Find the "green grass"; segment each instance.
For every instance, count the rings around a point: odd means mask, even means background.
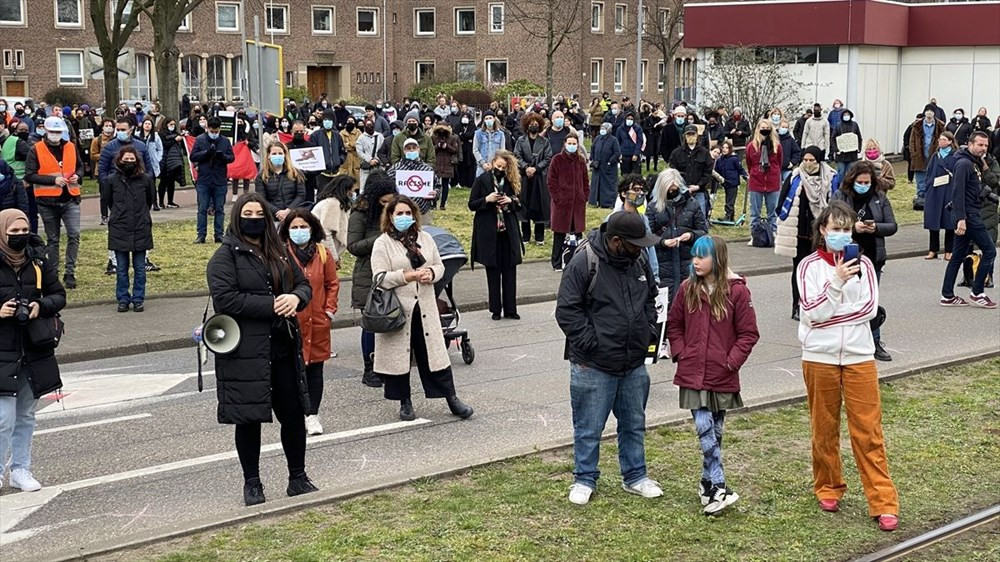
[[[168,562],[234,560],[356,561],[369,560],[559,560],[843,560],[903,540],[995,502],[995,495],[969,492],[994,489],[1000,449],[997,445],[1000,402],[995,390],[999,359],[929,373],[882,385],[882,401],[890,471],[901,496],[901,527],[895,534],[880,533],[869,518],[844,427],[841,450],[849,490],[838,514],[820,513],[811,490],[809,416],[804,404],[730,417],[727,423],[725,455],[728,481],[742,496],[741,502],[719,517],[704,517],[696,493],[702,459],[691,423],[649,431],[646,446],[649,475],[660,482],[666,494],[660,499],[646,500],[624,493],[618,485],[617,451],[613,440],[603,443],[601,461],[605,477],[588,507],[572,506],[566,499],[572,471],[572,451],[561,450],[498,463],[443,480],[423,479],[411,485],[299,513],[209,533],[121,554],[121,560],[154,559]]]

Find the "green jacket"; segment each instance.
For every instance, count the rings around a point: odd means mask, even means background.
[[[393,138],[391,145],[390,160],[390,165],[394,165],[404,157],[403,150],[403,143],[409,138],[413,138],[417,140],[420,148],[420,161],[427,163],[432,163],[436,161],[436,152],[430,138],[418,126],[418,130],[412,134],[405,128]]]

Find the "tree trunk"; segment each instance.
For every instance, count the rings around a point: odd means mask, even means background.
[[[157,74],[157,98],[160,104],[162,114],[169,118],[175,116],[179,120],[187,118],[189,116],[179,114],[179,98],[178,59],[179,51],[175,43],[175,33],[165,29],[156,29],[154,35],[154,42],[153,46],[154,58]]]
[[[554,48],[555,38],[555,32],[553,20],[550,16],[548,24],[546,70],[546,103],[549,108],[552,108],[552,104],[554,87],[554,58],[555,52]],[[550,3],[550,15],[552,14]]]
[[[675,98],[676,81],[674,60],[675,54],[675,50],[668,47],[664,51],[664,62],[665,66],[664,73],[664,104],[666,108],[671,108]]]
[[[121,100],[119,88],[119,75],[117,63],[117,52],[107,53],[102,51],[103,76],[104,84],[104,105],[106,113],[113,117],[115,108]]]

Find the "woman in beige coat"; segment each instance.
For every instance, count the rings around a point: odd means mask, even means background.
[[[416,363],[426,398],[445,398],[452,413],[465,420],[473,414],[473,409],[459,400],[456,395],[450,362],[441,328],[434,285],[444,273],[445,269],[432,237],[420,229],[420,210],[410,198],[396,194],[386,206],[381,223],[382,234],[374,243],[371,258],[372,274],[375,281],[384,273],[381,288],[395,291],[407,322],[399,331],[375,335],[374,371],[384,380],[384,395],[386,399],[400,401],[400,420],[413,421],[415,416],[411,399],[410,376],[411,360]]]

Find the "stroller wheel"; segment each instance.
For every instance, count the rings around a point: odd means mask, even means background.
[[[467,337],[461,341],[460,347],[462,355],[463,360],[467,365],[472,364],[475,358],[475,351],[473,348],[469,339]]]

